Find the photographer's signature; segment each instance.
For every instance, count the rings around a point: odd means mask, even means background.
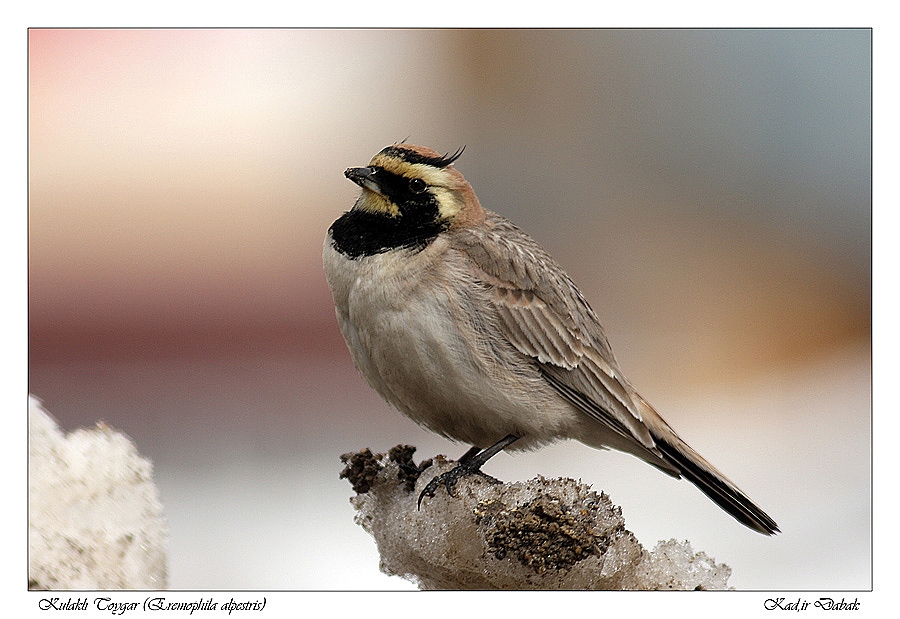
[[[849,600],[843,597],[839,600],[829,597],[823,597],[813,600],[808,600],[801,598],[791,599],[793,598],[777,597],[766,599],[764,605],[766,610],[804,611],[809,609],[820,610],[860,610],[860,603],[858,599]]]

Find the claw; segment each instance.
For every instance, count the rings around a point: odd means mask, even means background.
[[[419,495],[417,503],[417,510],[420,509],[424,496],[434,497],[435,491],[443,482],[449,496],[454,497],[452,489],[461,478],[470,475],[480,475],[492,483],[501,483],[500,481],[484,473],[480,469],[491,457],[519,438],[515,436],[509,435],[496,444],[480,452],[476,452],[474,448],[469,450],[461,459],[457,466],[446,472],[432,478]]]

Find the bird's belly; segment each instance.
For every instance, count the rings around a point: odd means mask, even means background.
[[[489,324],[479,324],[479,315],[465,305],[472,300],[445,288],[430,289],[426,295],[415,289],[415,283],[391,291],[376,278],[360,277],[348,294],[346,311],[341,318],[341,328],[348,343],[356,365],[367,381],[383,398],[413,420],[446,437],[485,448],[511,433],[523,438],[514,447],[527,448],[566,435],[565,429],[575,421],[572,409],[544,381],[535,365],[511,348],[499,350],[488,345],[485,330],[491,328]]]

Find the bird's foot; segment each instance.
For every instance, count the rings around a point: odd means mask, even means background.
[[[502,483],[497,479],[484,473],[480,469],[481,463],[472,463],[471,461],[457,464],[454,468],[431,479],[419,495],[418,499],[417,508],[420,508],[424,497],[434,497],[436,491],[440,485],[444,485],[449,496],[454,496],[453,489],[459,480],[466,476],[477,475],[486,479],[491,483]]]
[[[431,479],[419,495],[417,505],[417,509],[421,507],[422,500],[426,496],[433,497],[437,488],[443,483],[449,496],[453,496],[453,488],[461,478],[472,475],[478,475],[493,483],[501,483],[501,481],[484,473],[479,469],[494,455],[519,438],[510,434],[497,443],[482,451],[478,452],[474,449],[468,451],[461,459],[457,466],[450,470]]]

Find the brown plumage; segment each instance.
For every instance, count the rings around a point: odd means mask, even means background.
[[[449,438],[468,443],[484,451],[461,466],[473,473],[499,449],[528,449],[569,437],[597,448],[611,447],[633,454],[674,477],[686,477],[726,511],[748,527],[767,535],[778,531],[777,524],[716,469],[689,447],[637,392],[619,368],[597,315],[564,270],[529,236],[502,216],[482,208],[472,189],[452,163],[460,155],[443,156],[429,148],[400,143],[389,146],[375,156],[366,168],[350,168],[345,174],[364,189],[353,208],[330,227],[323,253],[326,274],[334,297],[338,320],[356,366],[376,392],[410,418]],[[438,482],[434,481],[422,494],[432,494]],[[455,478],[442,480],[450,487]]]

